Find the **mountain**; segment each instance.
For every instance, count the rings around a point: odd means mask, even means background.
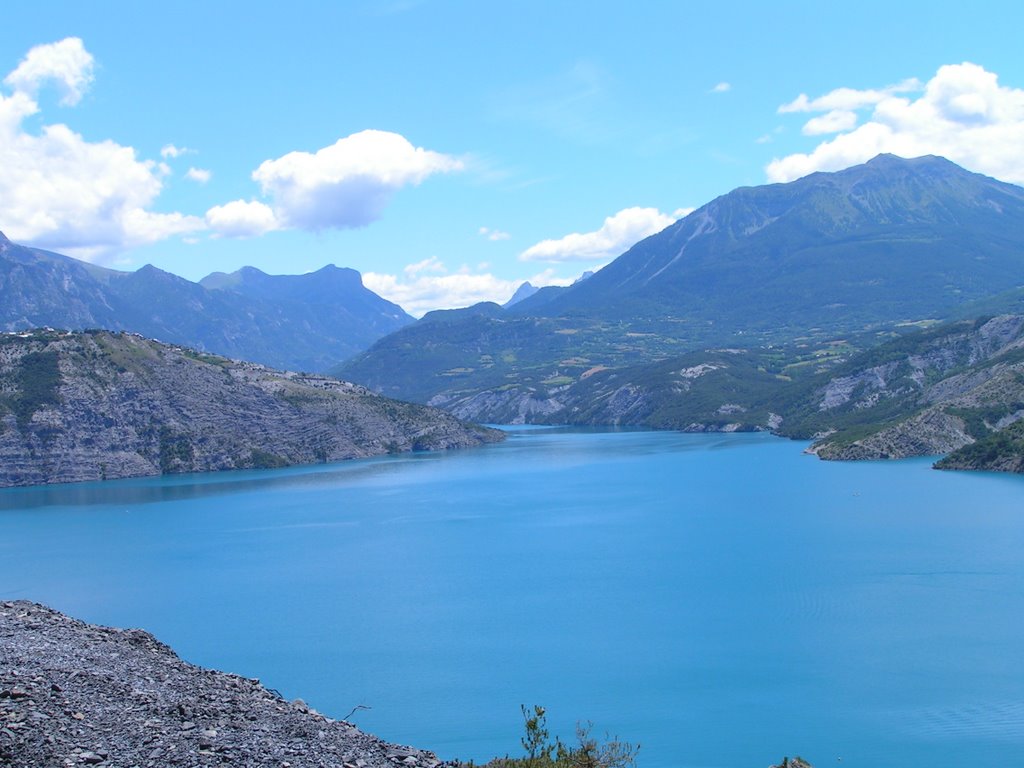
[[[539,289],[531,284],[528,280],[519,286],[511,298],[503,304],[503,308],[507,308],[520,302],[536,293]]]
[[[171,342],[288,369],[319,371],[370,346],[377,339],[413,321],[402,309],[365,288],[357,271],[329,266],[307,275],[271,276],[249,267],[229,275],[214,273],[198,284],[148,265],[132,273],[105,269],[58,254],[17,245],[0,236],[0,330],[14,331],[37,327],[77,329],[94,328],[132,331]]]
[[[0,487],[158,474],[315,463],[404,451],[466,447],[501,440],[500,432],[466,424],[437,409],[392,401],[358,386],[319,375],[289,373],[163,344],[137,335],[99,331],[77,332],[39,330],[0,335]]]
[[[958,305],[1018,286],[1023,279],[1021,254],[1024,249],[1024,189],[964,170],[945,159],[931,156],[907,160],[883,154],[865,164],[834,173],[815,173],[790,183],[738,189],[698,209],[660,233],[643,240],[590,279],[574,286],[549,304],[547,313],[610,317],[691,317],[749,333],[820,326],[847,329],[870,324],[948,315]]]
[[[1019,303],[1024,276],[1024,189],[967,171],[938,156],[908,160],[883,154],[868,163],[834,173],[816,173],[793,182],[733,190],[636,245],[596,274],[567,288],[543,289],[489,319],[466,318],[445,328],[443,336],[416,323],[390,335],[335,370],[342,376],[399,397],[450,405],[498,389],[527,397],[542,396],[551,382],[578,381],[594,369],[629,367],[708,348],[753,348],[844,339],[866,347],[879,333],[902,325],[951,318],[999,297],[1004,304]],[[445,351],[443,362],[434,362],[432,349]]]

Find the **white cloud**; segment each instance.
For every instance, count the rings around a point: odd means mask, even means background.
[[[70,107],[78,103],[93,80],[94,60],[91,54],[85,49],[83,41],[76,37],[69,37],[58,42],[33,47],[15,69],[4,78],[4,83],[13,90],[34,97],[42,85],[49,82],[55,83],[63,93],[61,103]]]
[[[47,125],[38,136],[24,132],[19,121],[0,121],[0,213],[3,223],[2,229],[14,240],[94,258],[119,249],[155,242],[170,236],[194,231],[203,227],[200,219],[178,213],[156,213],[149,210],[162,188],[160,169],[153,163],[137,159],[134,149],[108,141],[90,143],[64,125]],[[11,99],[0,98],[0,114]]]
[[[813,99],[802,93],[793,101],[778,107],[778,113],[807,112],[823,112],[835,110],[854,110],[871,106],[900,93],[915,92],[922,90],[922,83],[917,78],[910,78],[895,84],[879,89],[870,89],[860,90],[844,87],[836,89],[820,97]]]
[[[11,239],[89,259],[106,259],[117,251],[204,229],[203,219],[175,212],[161,213],[150,210],[162,190],[162,179],[169,170],[162,164],[138,158],[134,149],[110,141],[90,142],[64,124],[44,125],[37,134],[26,131],[23,119],[40,111],[33,94],[45,82],[54,81],[64,90],[64,103],[73,104],[79,100],[92,79],[93,59],[77,37],[58,42],[33,48],[17,68],[3,80],[14,91],[8,96],[0,95],[0,227]]]
[[[212,177],[212,172],[208,170],[194,167],[190,167],[186,173],[184,178],[203,184],[209,182]]]
[[[272,209],[264,203],[257,201],[236,200],[226,204],[212,207],[206,212],[206,223],[216,236],[238,238],[259,236],[281,228]]]
[[[593,232],[568,234],[560,238],[541,241],[522,252],[519,260],[558,262],[583,260],[594,262],[607,262],[621,254],[638,241],[662,230],[687,213],[684,209],[677,210],[671,215],[663,213],[654,208],[631,207],[623,210],[607,218],[599,229]]]
[[[414,276],[422,272],[435,273],[444,273],[447,271],[443,263],[436,256],[432,256],[419,262],[407,265],[403,270],[406,275]]]
[[[1024,90],[999,85],[997,75],[976,64],[964,63],[941,67],[916,98],[896,95],[921,88],[910,88],[915,80],[876,91],[856,91],[841,89],[811,101],[805,95],[782,107],[780,111],[827,111],[871,107],[871,115],[861,125],[820,144],[810,152],[773,160],[765,170],[770,181],[788,181],[819,170],[837,170],[866,161],[880,153],[891,153],[906,157],[934,154],[943,156],[969,169],[1016,183],[1024,183]]]
[[[730,83],[722,81],[716,84],[711,90],[712,93],[724,93],[730,91],[732,87]]]
[[[511,237],[509,233],[503,231],[487,228],[489,227],[480,227],[478,231],[481,236],[485,236],[489,241],[500,241],[507,240]]]
[[[313,230],[362,227],[378,219],[395,192],[403,186],[419,184],[431,174],[462,170],[462,162],[452,157],[414,146],[400,134],[375,130],[366,130],[341,139],[315,153],[296,151],[261,164],[252,175],[269,197],[277,219],[287,226]]]
[[[449,272],[442,262],[434,256],[404,268],[402,276],[369,272],[363,275],[363,283],[371,290],[403,307],[409,313],[417,317],[436,309],[448,309],[466,307],[484,301],[491,301],[501,304],[507,301],[524,281],[529,280],[534,286],[569,285],[579,276],[560,277],[550,268],[532,276],[516,280],[508,280],[497,277],[486,270],[486,265],[478,265],[477,270],[464,265],[455,272]]]
[[[178,147],[173,144],[166,144],[161,148],[160,153],[163,158],[168,159],[166,158],[174,159],[186,154],[194,154],[195,150],[185,147]]]
[[[453,273],[417,272],[409,273],[407,267],[405,278],[394,275],[369,272],[363,275],[363,282],[369,289],[398,304],[411,314],[418,317],[431,310],[465,307],[484,301],[502,302],[508,299],[518,286],[518,282],[500,279],[489,273],[474,273],[463,271]]]
[[[821,116],[809,119],[802,129],[803,135],[817,135],[837,133],[855,128],[857,121],[857,113],[849,110],[836,109],[828,112]]]

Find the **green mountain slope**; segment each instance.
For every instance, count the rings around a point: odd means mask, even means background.
[[[904,325],[981,313],[984,307],[1016,308],[1024,278],[1024,189],[969,172],[939,157],[908,160],[882,155],[868,163],[836,173],[817,173],[788,184],[738,189],[709,203],[660,233],[642,241],[595,275],[568,288],[539,292],[505,310],[450,317],[444,326],[421,321],[382,339],[365,352],[333,370],[340,375],[394,396],[443,405],[476,418],[502,410],[517,416],[551,411],[551,388],[578,382],[595,368],[622,368],[712,347],[756,349],[846,339],[861,347],[874,343],[877,333]],[[471,401],[482,405],[479,414],[468,410]]]
[[[738,189],[707,204],[664,231],[637,244],[602,271],[550,301],[547,312],[630,317],[702,317],[729,328],[753,332],[796,331],[815,326],[846,330],[872,324],[948,315],[957,305],[1017,286],[1022,278],[1020,255],[1024,246],[1024,189],[969,172],[940,157],[925,157],[907,160],[884,154],[865,164],[834,173],[816,173],[790,183]]]
[[[83,332],[35,331],[0,335],[0,487],[170,473],[315,463],[404,451],[467,447],[502,439],[500,432],[470,425],[436,409],[389,400],[362,387],[322,376],[290,373],[170,346],[138,336],[101,331]]]
[[[984,468],[1018,471],[1018,422],[1024,418],[1024,315],[1010,315],[955,323],[908,332],[860,353],[841,343],[767,350],[716,350],[692,353],[652,364],[602,371],[528,401],[500,397],[500,393],[482,393],[447,405],[454,413],[484,412],[493,420],[507,418],[552,423],[629,425],[688,431],[769,430],[788,437],[816,440],[810,450],[826,459],[879,459],[952,453],[944,468]]]

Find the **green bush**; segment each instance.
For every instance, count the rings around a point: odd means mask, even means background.
[[[521,708],[525,722],[525,733],[521,742],[526,753],[524,757],[508,757],[498,758],[487,763],[481,768],[630,768],[636,765],[636,756],[640,746],[620,741],[615,737],[606,736],[604,742],[591,735],[592,723],[577,724],[576,731],[577,746],[571,746],[564,743],[557,736],[551,741],[546,722],[546,709],[540,706],[528,708],[524,704]]]

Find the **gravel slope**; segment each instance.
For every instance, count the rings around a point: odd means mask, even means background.
[[[326,718],[298,700],[289,703],[254,680],[190,665],[144,630],[108,628],[87,624],[33,602],[0,602],[0,765],[21,768],[63,767],[95,765],[117,768],[172,766],[262,766],[277,768],[436,768],[443,765],[431,752],[389,744],[347,723]]]

